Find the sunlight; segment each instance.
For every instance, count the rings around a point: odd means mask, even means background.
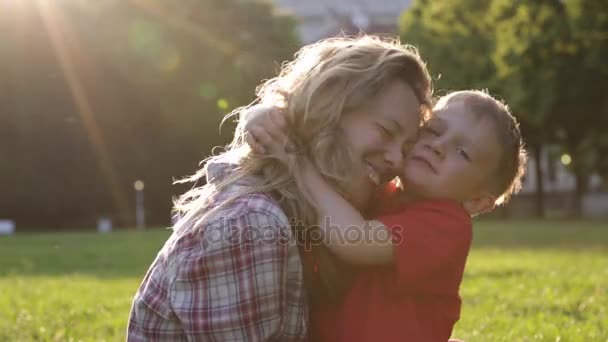
[[[17,32],[23,32],[23,28],[25,24],[26,16],[26,7],[25,1],[21,0],[2,0],[0,3],[0,29],[5,30],[8,28],[3,27],[4,24],[16,27]]]
[[[24,5],[25,1],[23,0],[3,0],[1,5],[8,7],[14,8],[18,8],[22,9]]]
[[[111,191],[115,204],[120,212],[128,212],[128,206],[125,194],[121,189],[110,158],[104,143],[103,138],[95,120],[95,115],[82,83],[74,66],[73,57],[69,50],[69,43],[77,45],[77,39],[67,26],[60,13],[47,0],[36,0],[36,5],[46,30],[48,32],[53,49],[66,81],[77,109],[92,145],[101,168],[102,173]],[[77,51],[81,56],[83,51]]]

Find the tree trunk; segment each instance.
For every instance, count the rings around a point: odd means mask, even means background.
[[[511,216],[511,211],[508,204],[504,205],[503,204],[500,208],[500,217],[503,219],[509,219]]]
[[[582,196],[586,193],[588,180],[588,176],[580,171],[576,171],[575,176],[576,180],[576,184],[574,196],[573,200],[573,216],[576,218],[581,218],[583,213],[582,202]]]
[[[541,164],[542,147],[541,144],[533,144],[532,147],[532,152],[535,159],[535,174],[537,183],[535,201],[535,211],[536,217],[541,219],[545,217],[544,191],[544,179]]]

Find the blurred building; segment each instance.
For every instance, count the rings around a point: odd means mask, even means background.
[[[342,32],[349,34],[355,34],[359,32],[382,34],[397,34],[397,27],[398,19],[402,12],[409,7],[411,0],[305,0],[273,0],[278,7],[291,13],[298,19],[300,36],[304,44],[312,43],[320,39],[336,35]]]
[[[569,216],[575,207],[574,200],[574,194],[576,190],[576,177],[567,167],[572,161],[571,156],[566,154],[559,154],[559,148],[553,148],[549,146],[543,150],[540,160],[540,166],[543,182],[546,216],[551,217]],[[605,189],[602,179],[598,174],[592,174],[588,180],[587,191],[583,196],[581,202],[582,217],[593,218],[608,218],[608,194]],[[514,197],[510,205],[512,214],[519,216],[529,216],[533,214],[534,208],[534,198],[538,184],[536,169],[538,161],[530,157],[527,167],[526,174],[523,180],[522,189],[519,195]]]
[[[543,177],[543,187],[547,193],[554,193],[571,192],[576,189],[576,177],[567,167],[571,162],[572,157],[566,154],[559,155],[549,147],[544,149],[540,159],[540,165]],[[536,172],[537,159],[530,158],[527,164],[526,174],[522,186],[522,193],[535,193],[538,182]],[[592,193],[600,190],[602,185],[602,178],[597,174],[592,174],[589,180],[588,189]]]

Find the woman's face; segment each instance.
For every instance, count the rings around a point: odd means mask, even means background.
[[[415,94],[409,85],[401,81],[395,81],[387,87],[364,108],[345,114],[340,122],[340,126],[344,133],[345,138],[359,163],[353,167],[360,169],[355,172],[352,181],[345,190],[354,204],[362,208],[368,203],[377,187],[394,178],[403,169],[404,156],[409,148],[416,140],[420,123],[420,104]]]

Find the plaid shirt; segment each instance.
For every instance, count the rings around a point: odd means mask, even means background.
[[[242,196],[224,209],[218,217],[210,220],[196,233],[184,233],[174,232],[153,262],[133,300],[127,334],[127,341],[301,341],[306,339],[308,318],[302,266],[298,248],[287,218],[277,203],[269,195],[256,193]],[[225,164],[210,165],[210,183],[216,180],[231,169]],[[234,184],[220,194],[220,199],[230,196],[242,185]]]

